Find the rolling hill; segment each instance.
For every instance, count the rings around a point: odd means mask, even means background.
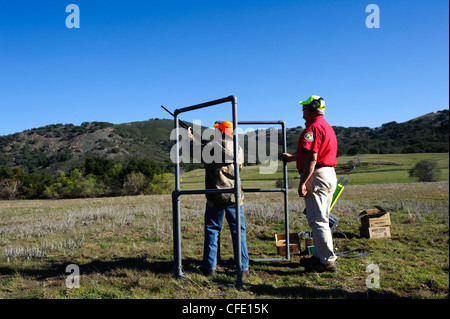
[[[22,132],[0,137],[0,166],[19,167],[30,172],[43,172],[54,174],[60,171],[67,171],[75,167],[82,166],[86,158],[93,157],[103,157],[123,164],[133,158],[148,158],[162,165],[170,164],[169,152],[174,142],[170,140],[170,133],[173,128],[173,120],[163,119],[150,119],[146,121],[118,124],[103,122],[86,122],[78,126],[71,124],[56,124],[28,130]],[[443,110],[435,113],[430,113],[403,123],[389,122],[377,128],[361,127],[334,127],[339,143],[339,155],[410,153],[442,153],[449,152],[449,110]],[[299,137],[303,127],[287,128],[287,146],[289,152],[295,153]],[[279,134],[279,142],[281,142],[281,134]]]

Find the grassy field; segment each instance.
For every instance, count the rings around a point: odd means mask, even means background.
[[[394,162],[400,165],[361,166],[347,175],[350,180],[333,211],[340,219],[334,243],[337,253],[364,248],[371,253],[357,258],[338,258],[338,274],[318,274],[305,272],[298,262],[304,256],[293,255],[290,261],[250,264],[250,277],[244,280],[244,287],[241,291],[233,287],[236,279],[233,265],[219,265],[216,278],[205,278],[194,270],[200,264],[203,251],[203,215],[205,202],[203,194],[181,198],[183,268],[189,278],[179,279],[173,278],[172,219],[171,195],[63,200],[0,201],[0,298],[43,298],[48,299],[83,298],[220,299],[331,299],[403,298],[448,299],[449,273],[449,207],[448,154],[438,154],[441,167],[445,173],[441,181],[433,183],[419,183],[406,179],[408,168],[431,154],[410,155],[360,156],[361,162],[381,163]],[[284,233],[283,196],[279,193],[245,193],[245,204],[248,248],[251,258],[278,258],[274,237],[275,233]],[[374,207],[379,204],[391,212],[391,237],[383,239],[367,239],[359,237],[359,221],[354,219],[360,210]],[[289,191],[290,232],[303,232],[309,228],[302,213],[305,204],[296,195],[296,189]],[[248,173],[241,174],[247,185],[272,185],[274,178],[261,179],[258,184],[257,167],[249,167]],[[201,172],[184,173],[182,186],[186,188],[202,188]],[[232,257],[230,233],[225,221],[222,239],[222,259],[227,260]],[[379,268],[380,288],[367,288],[366,281],[369,275],[366,268],[373,264]],[[65,269],[72,263],[80,269],[79,288],[69,288],[67,282],[70,272]],[[339,158],[342,164],[356,157]],[[384,178],[379,177],[383,170],[388,171]],[[294,174],[295,168],[290,168],[290,174]]]
[[[351,156],[344,156],[338,157],[338,165],[336,170],[337,176],[344,176],[350,179],[352,185],[387,183],[395,183],[414,182],[413,178],[409,177],[409,170],[418,162],[422,160],[433,160],[437,161],[438,167],[442,171],[438,181],[449,181],[449,153],[423,153],[421,154],[370,154]],[[242,169],[241,174],[241,178],[244,188],[262,187],[267,188],[275,187],[275,183],[277,179],[282,179],[283,175],[282,168],[282,163],[278,162],[278,168],[276,173],[268,175],[260,175],[260,166],[247,166]],[[203,180],[204,172],[201,168],[186,173],[181,176],[182,180],[181,185],[182,189],[201,189],[205,186]],[[295,165],[295,161],[288,164],[288,174],[289,178],[298,178],[298,174]],[[347,164],[351,161],[358,165],[354,170],[347,169]]]

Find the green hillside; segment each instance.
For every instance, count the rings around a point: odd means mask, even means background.
[[[122,164],[127,162],[132,158],[144,158],[152,160],[165,166],[170,164],[170,150],[174,142],[170,140],[170,133],[173,128],[173,120],[163,119],[151,119],[146,121],[118,124],[113,124],[105,122],[86,122],[79,126],[71,124],[58,124],[27,130],[23,132],[5,136],[0,136],[0,166],[19,167],[29,172],[43,172],[56,175],[58,171],[67,171],[83,165],[86,158],[93,157],[103,157]],[[390,122],[383,125],[379,128],[357,127],[334,127],[338,140],[339,147],[338,155],[411,153],[449,153],[449,114],[448,109],[425,115],[403,123]],[[299,137],[303,129],[301,126],[294,128],[287,128],[286,133],[288,152],[295,153]],[[194,165],[184,165],[187,170],[198,167]],[[281,134],[278,134],[278,145],[281,145]]]
[[[86,122],[78,126],[70,124],[55,124],[6,136],[0,136],[0,198],[6,199],[55,198],[70,198],[165,193],[172,191],[174,165],[170,159],[170,151],[175,142],[169,139],[173,126],[173,120],[161,119],[151,119],[146,121],[118,124],[102,122]],[[440,180],[448,180],[449,124],[449,114],[448,109],[434,113],[430,113],[403,123],[389,122],[379,128],[355,127],[334,127],[338,140],[338,174],[348,176],[354,184],[401,182],[413,181],[408,175],[410,168],[421,159],[437,159],[442,170]],[[250,157],[252,151],[257,151],[248,144],[249,134],[240,137],[245,153],[245,167],[242,173],[244,187],[274,187],[281,179],[281,162],[277,173],[270,175],[259,175],[259,165],[263,159],[256,156]],[[181,163],[182,172],[190,172],[183,177],[183,187],[203,188],[203,181],[200,164]],[[278,160],[282,152],[282,135],[277,127],[257,133],[258,138],[265,138],[266,152],[271,149],[269,143],[276,143]],[[287,150],[291,153],[296,153],[297,143],[303,127],[286,128]],[[294,163],[289,163],[290,186],[298,182]],[[274,129],[279,139],[274,141],[270,137]],[[249,159],[257,159],[256,163]]]
[[[132,158],[148,158],[160,163],[167,163],[169,159],[169,152],[172,144],[169,138],[169,133],[173,127],[173,121],[152,119],[147,121],[122,124],[114,124],[103,122],[84,123],[80,126],[75,126],[71,124],[61,124],[51,125],[6,136],[0,136],[0,149],[2,153],[0,164],[11,167],[19,166],[30,171],[56,172],[61,170],[66,171],[83,164],[86,158],[93,157],[104,157],[122,163]]]

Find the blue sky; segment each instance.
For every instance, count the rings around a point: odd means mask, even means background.
[[[70,0],[14,1],[0,0],[0,136],[51,124],[99,121],[122,123],[158,118],[171,118],[159,105],[163,105],[172,110],[236,94],[238,101],[238,120],[285,120],[288,127],[304,126],[298,101],[315,94],[323,96],[328,106],[326,118],[333,125],[378,127],[390,121],[402,122],[424,114],[448,108],[449,94],[449,1],[357,0],[328,1],[252,0],[126,1]],[[184,114],[182,119],[187,121],[200,120],[203,126],[211,126],[217,120],[231,119],[231,108],[226,104]],[[77,4],[80,10],[80,29],[66,28],[66,5]],[[377,4],[380,10],[380,28],[366,28],[366,5]]]

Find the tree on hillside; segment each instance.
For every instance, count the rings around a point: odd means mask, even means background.
[[[147,177],[150,181],[152,180],[154,175],[156,174],[160,174],[162,171],[160,165],[155,162],[151,160],[146,158],[142,159],[138,159],[132,158],[124,168],[123,171],[125,177],[128,175],[132,173],[136,173],[140,172]]]
[[[84,166],[84,173],[87,175],[92,174],[97,176],[101,176],[103,177],[109,175],[109,174],[114,166],[114,162],[108,159],[101,157],[92,157],[90,158],[86,158]]]
[[[17,195],[18,195],[23,184],[21,177],[22,177],[23,173],[19,168],[9,168],[3,165],[0,169],[0,199],[16,199]]]

